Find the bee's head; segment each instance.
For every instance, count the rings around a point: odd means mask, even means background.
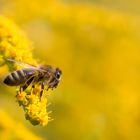
[[[48,85],[48,89],[51,88],[52,88],[52,89],[57,87],[59,83],[62,73],[62,71],[58,68],[56,68],[54,74],[54,75],[50,81],[49,81]]]

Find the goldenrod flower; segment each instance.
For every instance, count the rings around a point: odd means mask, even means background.
[[[32,58],[31,47],[30,49],[31,44],[30,42],[25,36],[18,28],[15,24],[6,18],[2,16],[0,16],[0,54],[1,56],[0,61],[0,65],[4,65],[4,64],[8,66],[10,72],[11,71],[16,70],[20,68],[22,66],[19,66],[13,63],[7,61],[5,58],[8,58],[21,61],[26,62],[33,64],[37,64],[37,62]],[[46,110],[47,104],[47,98],[44,96],[40,97],[41,87],[38,85],[34,85],[36,86],[32,89],[31,87],[27,88],[28,89],[24,91],[18,90],[16,96],[17,102],[18,102],[20,106],[22,106],[25,112],[25,115],[26,119],[30,121],[33,125],[37,125],[39,124],[43,126],[47,124],[49,119],[47,109]]]
[[[17,98],[18,103],[19,101],[19,106],[20,104],[23,108],[25,112],[26,119],[30,121],[33,125],[37,125],[39,124],[44,126],[45,125],[49,122],[48,121],[49,116],[48,118],[47,107],[46,109],[47,105],[47,98],[43,96],[41,98],[40,95],[35,91],[39,92],[41,92],[37,90],[39,89],[38,86],[34,86],[36,87],[29,93],[23,92],[18,92],[16,96]]]
[[[13,22],[2,16],[0,16],[0,54],[2,57],[3,58],[9,58],[26,62],[30,62],[32,64],[36,64],[36,62],[32,57],[31,49],[31,45],[30,41],[26,38],[22,31],[20,31],[16,25]],[[18,66],[15,67],[15,65],[11,64],[4,59],[1,59],[1,63],[3,64],[7,64],[7,65],[11,71],[17,69]]]

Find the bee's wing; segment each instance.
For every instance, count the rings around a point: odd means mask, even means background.
[[[31,68],[42,71],[43,72],[44,72],[46,71],[36,66],[22,62],[20,61],[7,58],[5,59],[8,61],[13,62],[18,64],[19,65],[23,66],[27,68]]]
[[[36,68],[36,66],[25,63],[20,61],[7,58],[5,59],[8,61],[13,62],[18,64],[19,65],[26,67],[31,67]]]

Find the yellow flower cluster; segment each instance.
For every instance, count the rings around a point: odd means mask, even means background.
[[[50,117],[48,117],[47,106],[47,97],[46,99],[43,95],[41,98],[39,92],[40,94],[41,89],[39,85],[36,85],[32,90],[28,92],[26,91],[27,92],[22,91],[17,93],[16,97],[18,102],[20,106],[22,106],[25,112],[25,115],[26,119],[30,121],[33,125],[37,125],[39,124],[43,126],[45,126],[48,122]]]
[[[10,20],[2,16],[0,16],[0,53],[1,57],[0,64],[2,65],[6,63],[7,64],[8,62],[1,58],[10,58],[16,60],[24,61],[25,62],[29,62],[33,64],[36,64],[36,61],[33,59],[31,51],[31,45],[30,41],[26,38],[22,31],[20,31],[16,25]],[[9,64],[7,65],[10,70],[14,70],[18,68],[13,65]]]
[[[30,42],[18,28],[15,24],[8,19],[2,16],[0,16],[0,61],[0,65],[7,65],[10,71],[16,70],[22,67],[20,66],[19,66],[14,63],[7,61],[6,58],[9,58],[15,60],[26,62],[36,65],[38,63],[33,59],[32,55],[30,47],[29,49],[30,43]],[[34,89],[27,88],[27,90],[23,91],[18,90],[17,93],[16,97],[18,102],[20,106],[22,106],[25,112],[25,116],[27,120],[28,120],[34,125],[41,125],[43,126],[47,124],[49,119],[47,109],[46,110],[47,104],[47,98],[44,96],[40,97],[40,93],[41,89],[39,85],[35,85]]]

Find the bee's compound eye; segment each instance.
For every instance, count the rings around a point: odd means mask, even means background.
[[[60,73],[58,71],[56,74],[56,78],[59,79],[60,77]]]
[[[56,70],[55,75],[57,79],[60,79],[62,73],[60,69],[58,68],[56,68]]]

